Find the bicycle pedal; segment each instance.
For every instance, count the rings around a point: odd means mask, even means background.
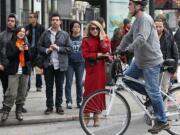
[[[145,107],[149,107],[151,105],[151,101],[149,100],[143,103]]]
[[[160,132],[150,132],[148,133],[154,134],[158,134]]]
[[[119,91],[123,90],[123,87],[122,86],[118,86],[117,91]]]

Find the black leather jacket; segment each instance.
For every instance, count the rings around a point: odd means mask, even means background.
[[[163,54],[163,58],[166,59],[173,59],[175,60],[175,64],[174,67],[168,70],[171,74],[172,73],[176,72],[177,67],[178,63],[178,59],[179,57],[177,45],[174,43],[174,40],[172,35],[166,31],[164,31],[163,34],[160,39],[161,50]]]
[[[180,57],[180,27],[179,27],[174,36],[174,39],[177,45],[179,54],[179,59]]]
[[[8,42],[12,39],[12,36],[14,32],[14,30],[11,30],[7,28],[8,29],[0,33],[0,64],[5,65],[3,66],[7,66],[8,62],[8,60],[6,56],[6,46]]]

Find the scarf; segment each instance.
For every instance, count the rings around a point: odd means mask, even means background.
[[[23,67],[25,66],[25,64],[24,51],[25,50],[22,50],[19,55],[19,62],[22,68]],[[17,39],[16,42],[16,47],[19,48],[25,45],[23,44],[25,43],[23,39]]]

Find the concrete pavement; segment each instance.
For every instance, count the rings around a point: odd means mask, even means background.
[[[65,112],[65,114],[64,115],[60,115],[55,112],[56,111],[55,108],[53,113],[49,115],[45,115],[44,112],[44,111],[46,108],[45,88],[45,86],[44,79],[43,81],[43,85],[42,92],[36,92],[34,75],[32,75],[31,88],[28,94],[28,96],[24,107],[28,110],[28,112],[23,114],[24,118],[24,120],[20,122],[15,118],[15,106],[13,106],[12,110],[10,113],[10,115],[7,121],[3,123],[1,122],[0,121],[0,126],[20,125],[29,124],[48,123],[53,122],[57,122],[70,121],[77,120],[78,118],[79,109],[76,106],[76,101],[75,103],[76,95],[75,90],[75,86],[73,83],[72,91],[72,95],[74,103],[73,105],[73,109],[66,109],[65,98],[64,99],[63,107]],[[126,96],[126,98],[130,104],[130,105],[133,115],[138,115],[143,112],[142,111],[132,99],[132,98],[125,94]],[[0,83],[0,102],[2,102],[2,88]],[[0,116],[2,115],[1,113]],[[0,105],[1,107],[1,103]]]

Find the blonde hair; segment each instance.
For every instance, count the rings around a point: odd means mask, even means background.
[[[100,31],[99,30],[99,35],[100,35],[104,37],[106,36],[106,34],[102,26],[98,21],[94,20],[92,21],[87,25],[85,30],[84,37],[89,37],[90,35],[90,28],[93,24],[94,25],[98,27]]]

